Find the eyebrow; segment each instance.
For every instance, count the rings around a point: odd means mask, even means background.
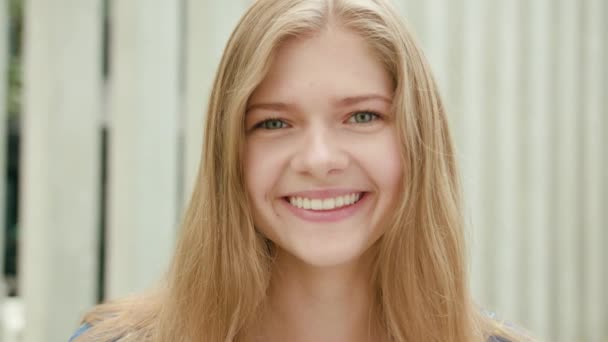
[[[376,94],[367,94],[363,95],[351,96],[339,99],[336,101],[334,101],[334,105],[341,107],[345,107],[355,105],[364,102],[375,100],[379,100],[387,103],[392,105],[392,99],[388,97],[382,95]],[[271,102],[269,103],[254,103],[248,106],[246,110],[248,112],[257,109],[262,109],[279,111],[283,111],[290,108],[295,107],[295,105],[283,102]]]
[[[340,106],[348,106],[357,104],[363,102],[374,100],[378,100],[383,101],[389,104],[393,103],[392,102],[392,99],[388,97],[382,95],[376,94],[369,94],[367,95],[363,95],[348,97],[339,100],[337,103]]]

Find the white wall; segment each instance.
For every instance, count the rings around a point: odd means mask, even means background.
[[[608,312],[602,284],[606,284],[607,269],[604,248],[606,241],[608,191],[606,179],[608,154],[605,130],[608,122],[606,74],[608,4],[599,0],[517,1],[434,0],[430,1],[405,1],[404,13],[421,39],[445,95],[459,151],[470,220],[471,270],[474,293],[480,303],[504,317],[521,323],[549,341],[604,341],[608,335]]]
[[[180,29],[180,12],[179,1],[140,0],[136,1],[116,1],[112,3],[111,12],[112,25],[111,68],[109,83],[109,125],[110,139],[109,144],[108,241],[107,278],[106,287],[110,298],[122,296],[149,286],[168,265],[177,224],[178,144],[179,97]]]
[[[77,315],[96,302],[98,265],[97,254],[99,217],[100,137],[101,76],[99,72],[101,64],[101,0],[32,0],[25,3],[25,21],[23,97],[20,193],[20,249],[19,256],[20,292],[24,299],[26,328],[24,335],[24,342],[63,341],[68,333],[78,322]]]

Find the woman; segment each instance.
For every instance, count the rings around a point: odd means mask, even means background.
[[[336,341],[518,341],[526,339],[482,313],[470,299],[464,256],[462,206],[455,162],[444,110],[428,65],[394,8],[383,0],[257,0],[241,20],[227,45],[215,81],[208,110],[202,161],[166,284],[137,298],[101,305],[86,316],[76,341]]]

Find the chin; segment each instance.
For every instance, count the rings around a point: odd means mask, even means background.
[[[283,249],[283,252],[291,255],[291,256],[307,266],[319,268],[328,268],[352,264],[360,262],[367,249],[366,247],[358,243],[346,244],[342,242],[337,244],[328,244],[326,243],[320,244],[315,248],[305,247],[301,247],[294,250]]]

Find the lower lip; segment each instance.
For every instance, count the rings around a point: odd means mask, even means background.
[[[298,208],[290,204],[286,198],[282,199],[282,201],[293,214],[304,220],[312,222],[336,222],[350,217],[356,214],[367,200],[368,196],[368,193],[362,193],[359,201],[351,205],[329,210],[309,210],[301,208]]]

